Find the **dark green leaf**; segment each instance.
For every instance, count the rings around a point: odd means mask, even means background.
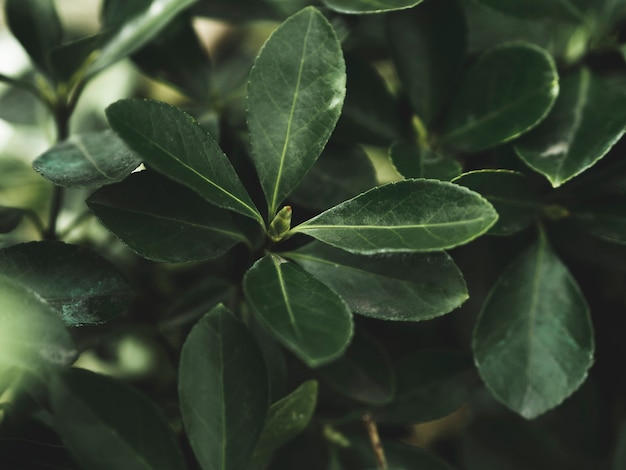
[[[467,72],[461,83],[459,91],[451,106],[446,124],[443,130],[442,141],[446,144],[465,151],[474,152],[491,147],[515,138],[538,124],[549,112],[558,96],[559,88],[557,71],[553,59],[543,48],[527,43],[509,43],[496,46],[480,56]]]
[[[263,467],[259,464],[268,462],[273,452],[305,430],[312,418],[317,401],[318,383],[312,379],[304,383],[290,394],[275,403],[270,407],[266,423],[255,449],[252,462],[258,464],[252,468]]]
[[[12,231],[18,226],[22,219],[24,215],[24,210],[17,208],[0,206],[0,233],[7,233]]]
[[[115,30],[120,29],[129,19],[138,15],[149,8],[153,0],[135,0],[131,2],[124,0],[105,0],[102,2],[101,17],[102,28],[105,30]]]
[[[397,385],[395,399],[388,405],[373,412],[375,417],[379,422],[404,424],[426,422],[441,418],[453,412],[469,399],[470,394],[476,383],[476,376],[469,355],[452,351],[439,350],[415,352],[404,357],[397,363],[396,369]]]
[[[562,21],[571,21],[585,23],[585,14],[588,7],[592,3],[585,0],[478,0],[482,3],[492,8],[513,16],[522,18],[543,19],[549,18]]]
[[[408,12],[400,12],[390,15],[387,27],[392,47],[391,51],[398,74],[411,101],[414,111],[428,128],[452,96],[462,70],[467,48],[467,29],[463,10],[457,0],[438,0],[428,2]]]
[[[359,146],[335,144],[327,146],[311,169],[288,199],[304,207],[319,210],[325,210],[373,187],[377,184],[376,174],[371,162],[367,155]]]
[[[613,457],[611,470],[621,470],[626,467],[626,423],[623,421],[619,428],[618,437],[616,444],[616,448]]]
[[[264,426],[268,408],[268,385],[265,365],[261,352],[247,329],[222,305],[218,305],[200,320],[191,331],[182,349],[179,373],[179,395],[182,418],[189,441],[197,459],[203,470],[217,470],[244,469],[248,463]]]
[[[254,264],[246,274],[244,280],[244,291],[258,318],[282,344],[311,367],[316,367],[336,359],[344,353],[350,341],[353,329],[351,313],[342,299],[333,291],[295,264],[287,261],[276,255],[269,254]]]
[[[444,156],[424,147],[406,142],[398,141],[393,143],[389,150],[389,153],[392,163],[398,172],[405,178],[421,178],[436,179],[444,181],[450,181],[461,173],[462,169],[458,161]]]
[[[323,0],[324,4],[331,9],[341,13],[354,14],[380,13],[386,11],[399,10],[411,8],[423,1],[424,0]]]
[[[460,186],[433,180],[405,180],[375,188],[328,210],[293,229],[292,233],[304,233],[334,246],[357,253],[368,254],[391,252],[421,252],[442,250],[466,243],[486,232],[497,221],[497,214],[491,205],[479,195]]]
[[[69,84],[82,77],[91,61],[95,60],[97,56],[95,52],[103,42],[105,35],[101,33],[94,35],[85,37],[72,42],[61,45],[51,50],[49,56],[50,65],[54,75],[58,82]]]
[[[263,220],[238,177],[230,162],[214,140],[191,116],[179,109],[161,102],[145,100],[120,100],[107,108],[107,116],[111,125],[127,144],[141,156],[146,164],[182,184],[192,189],[205,199],[215,205],[238,212],[259,221],[262,226]]]
[[[518,172],[507,170],[476,170],[464,174],[453,180],[453,182],[469,188],[483,195],[495,208],[499,216],[497,223],[490,229],[489,233],[495,235],[507,235],[515,233],[527,227],[536,216],[540,206],[538,196],[531,187],[526,176]]]
[[[591,206],[574,212],[574,218],[581,227],[596,236],[609,242],[621,244],[626,244],[626,212],[624,209],[624,202],[626,202],[622,196],[618,198],[614,198],[610,201],[605,201],[601,204]]]
[[[11,274],[0,273],[0,375],[5,372],[2,368],[15,366],[32,371],[36,371],[45,366],[64,366],[74,361],[77,355],[76,349],[68,332],[49,304],[33,291],[13,279]]]
[[[159,175],[141,172],[120,183],[102,188],[90,196],[86,202],[103,224],[139,255],[155,261],[174,262],[183,262],[207,260],[221,255],[240,242],[248,243],[245,237],[234,223],[229,212],[207,203],[195,193]]]
[[[193,12],[198,15],[234,21],[243,21],[264,19],[271,20],[282,20],[312,3],[312,0],[237,0],[235,3],[231,0],[200,0],[193,8]]]
[[[59,242],[43,241],[20,244],[0,250],[0,272],[23,284],[33,290],[49,304],[66,325],[76,326],[103,323],[115,317],[127,308],[133,296],[131,287],[119,271],[112,265],[88,249]]]
[[[55,47],[61,44],[63,37],[63,33],[61,25],[53,0],[7,0],[5,4],[6,19],[13,34],[19,41],[31,58],[35,66],[45,73],[50,73],[50,67],[48,54]]]
[[[66,187],[90,187],[101,186],[120,181],[127,177],[141,162],[137,155],[132,152],[116,134],[111,131],[105,131],[80,134],[75,134],[66,140],[55,145],[37,158],[33,163],[33,168],[46,179],[59,186]]]
[[[542,234],[538,242],[507,268],[489,294],[476,324],[473,340],[474,357],[480,373],[487,386],[496,398],[527,419],[533,418],[558,405],[581,385],[593,360],[594,340],[588,308],[578,286],[567,269],[557,257]]]
[[[350,398],[363,403],[375,405],[382,405],[391,401],[395,393],[396,380],[390,357],[380,343],[364,331],[357,329],[350,345],[345,354],[335,362],[317,369],[323,379],[327,382],[337,391]]]
[[[285,21],[269,38],[257,59],[251,73],[248,88],[247,114],[253,158],[266,198],[271,219],[284,199],[299,183],[316,160],[327,141],[339,117],[345,93],[345,66],[339,41],[332,26],[316,8],[308,7]]]
[[[0,95],[0,118],[10,123],[30,125],[41,125],[49,116],[47,107],[30,91],[18,86],[12,86]],[[32,84],[34,76],[28,74],[18,79],[22,82]]]
[[[530,167],[544,175],[549,179],[553,187],[559,186],[588,169],[600,160],[622,136],[626,127],[626,95],[610,87],[606,82],[595,76],[587,69],[583,68],[576,73],[567,77],[562,80],[560,93],[553,110],[539,126],[515,143],[515,148],[518,154]]]
[[[158,408],[140,393],[115,380],[82,369],[70,369],[54,375],[50,387],[51,402],[55,425],[66,445],[83,468],[87,468],[95,470],[104,469],[134,470],[138,469],[163,470],[182,469],[186,467],[173,433]]]
[[[462,275],[450,257],[445,253],[410,254],[396,253],[373,255],[367,256],[349,253],[318,242],[314,242],[296,251],[285,255],[299,263],[309,272],[337,292],[354,312],[382,320],[415,321],[425,320],[444,315],[458,307],[468,298],[467,289]]]

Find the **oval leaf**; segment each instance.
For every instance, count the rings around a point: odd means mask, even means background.
[[[104,323],[115,317],[127,308],[133,296],[133,292],[129,284],[117,269],[99,256],[85,248],[59,242],[44,241],[19,244],[0,250],[0,273],[12,278],[36,292],[49,304],[66,325],[75,326]]]
[[[185,469],[185,465],[173,433],[158,408],[140,393],[115,380],[85,370],[69,369],[54,376],[51,382],[50,391],[52,409],[55,425],[66,445],[82,467],[97,470],[111,469],[128,470],[143,469],[158,470]]]
[[[446,314],[458,307],[468,298],[467,288],[462,275],[450,257],[445,253],[412,254],[394,253],[365,256],[354,254],[315,242],[296,251],[285,254],[338,293],[348,305],[352,311],[367,316],[383,320],[414,321],[426,320]]]
[[[331,9],[341,13],[354,14],[358,14],[379,13],[389,11],[406,9],[414,7],[424,0],[324,0],[324,4]]]
[[[444,181],[449,181],[461,174],[462,168],[459,162],[452,158],[445,157],[444,155],[422,146],[402,141],[395,141],[389,149],[389,156],[394,167],[404,178],[419,178],[436,179]]]
[[[329,137],[339,117],[345,94],[345,66],[339,41],[332,26],[318,10],[312,7],[307,7],[284,22],[269,38],[260,53],[251,72],[248,88],[247,112],[253,158],[265,195],[271,220],[282,201],[299,183],[318,157]]]
[[[88,198],[87,203],[103,224],[139,255],[151,260],[167,262],[185,262],[212,259],[226,252],[236,244],[247,240],[234,223],[229,212],[209,204],[192,191],[159,175],[141,172],[128,178],[121,183],[102,188]]]
[[[107,185],[122,180],[138,167],[141,161],[124,143],[113,131],[107,131],[73,135],[67,140],[55,145],[37,158],[33,163],[33,168],[46,179],[59,186],[66,187],[90,187]]]
[[[489,202],[476,193],[457,185],[433,180],[405,180],[378,187],[334,207],[292,229],[291,233],[304,233],[331,245],[356,253],[369,254],[391,252],[422,252],[443,250],[466,243],[486,232],[497,220],[497,214]]]
[[[113,128],[129,146],[139,154],[147,165],[174,180],[192,189],[208,201],[220,207],[232,210],[257,220],[263,225],[263,220],[228,159],[211,136],[188,114],[177,108],[162,102],[134,99],[136,100],[121,100],[109,106],[106,111],[109,122]]]
[[[587,69],[582,69],[562,80],[560,94],[553,109],[548,116],[538,127],[515,143],[515,148],[520,158],[532,168],[548,178],[553,187],[558,187],[591,167],[600,160],[623,135],[626,127],[626,96],[595,76]]]
[[[473,337],[473,348],[476,365],[487,386],[498,400],[527,419],[533,418],[558,405],[582,384],[593,361],[594,342],[591,322],[587,305],[576,283],[567,269],[553,252],[542,233],[539,241],[507,268],[489,294],[477,322]]]
[[[225,470],[246,468],[264,425],[268,409],[268,382],[262,354],[250,333],[221,303],[203,317],[192,329],[182,348],[179,372],[179,395],[182,419],[191,446],[203,470]]]
[[[556,100],[559,90],[558,76],[555,64],[549,53],[538,46],[522,43],[510,43],[496,46],[483,54],[467,72],[461,83],[459,91],[451,106],[443,133],[442,139],[443,143],[464,151],[473,152],[489,148],[517,137],[539,123],[548,113]]]
[[[246,274],[244,278],[244,292],[259,319],[281,343],[311,367],[322,365],[340,357],[348,346],[353,332],[352,315],[343,300],[334,292],[294,263],[288,262],[278,256],[269,254],[255,263]]]

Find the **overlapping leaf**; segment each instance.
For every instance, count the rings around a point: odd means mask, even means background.
[[[380,13],[388,11],[407,9],[416,6],[424,0],[324,0],[324,4],[331,9],[341,13],[354,14]]]
[[[419,178],[436,179],[444,181],[449,181],[461,174],[462,168],[458,161],[452,158],[447,157],[442,154],[416,144],[400,141],[395,141],[389,149],[389,155],[392,163],[398,172],[405,178]]]

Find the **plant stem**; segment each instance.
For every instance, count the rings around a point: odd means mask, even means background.
[[[362,416],[362,420],[364,424],[368,434],[372,447],[374,453],[380,470],[388,470],[388,467],[383,448],[381,443],[376,424],[371,415],[367,413]]]

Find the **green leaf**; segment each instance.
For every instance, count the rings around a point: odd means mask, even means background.
[[[554,104],[559,92],[558,74],[553,60],[549,53],[540,47],[527,43],[508,43],[496,46],[481,55],[466,73],[460,85],[459,91],[451,106],[443,131],[442,142],[463,151],[475,152],[492,147],[515,138],[531,129],[544,119]]]
[[[405,178],[421,178],[436,179],[444,181],[449,181],[461,174],[462,169],[460,163],[454,159],[446,157],[432,150],[422,146],[402,141],[395,141],[389,149],[389,154],[392,163],[398,172]]]
[[[0,376],[4,373],[3,367],[16,367],[36,372],[43,367],[68,365],[76,359],[77,352],[70,335],[49,304],[34,292],[12,278],[11,274],[0,273]]]
[[[174,180],[192,189],[205,199],[215,205],[232,210],[259,221],[264,226],[263,220],[228,159],[211,136],[189,115],[181,110],[165,103],[147,100],[121,100],[107,107],[106,113],[112,127],[130,147],[138,153],[147,165]]]
[[[17,38],[32,60],[34,64],[41,72],[50,74],[49,52],[55,47],[61,44],[63,37],[62,27],[53,0],[7,0],[5,4],[6,19],[13,35]]]
[[[369,254],[391,252],[422,252],[443,250],[466,243],[486,232],[497,221],[497,214],[491,205],[479,195],[463,187],[434,180],[405,180],[378,187],[334,207],[292,229],[291,233],[304,233],[331,245],[356,253]]]
[[[475,361],[481,375],[487,386],[498,400],[527,419],[531,419],[558,405],[582,384],[593,361],[594,342],[591,322],[587,305],[578,286],[567,269],[557,257],[542,234],[538,242],[507,268],[490,292],[477,321],[473,338],[473,346]]]
[[[329,8],[340,13],[353,14],[359,14],[380,13],[388,11],[407,9],[416,6],[424,0],[323,0],[323,3]]]
[[[438,116],[453,94],[460,76],[467,49],[467,29],[463,9],[457,0],[439,0],[428,2],[408,12],[399,12],[388,16],[387,30],[391,46],[391,51],[395,66],[404,88],[407,92],[414,110],[428,128]]]
[[[612,470],[618,470],[622,469],[626,467],[626,422],[623,421],[619,427],[617,438],[616,445],[612,460]]]
[[[105,68],[136,51],[155,37],[165,28],[174,17],[198,0],[153,0],[149,2],[143,2],[144,9],[131,9],[133,16],[126,16],[123,23],[115,25],[105,43],[99,51],[97,58],[92,62],[87,71],[87,76],[91,77]],[[107,20],[112,22],[117,21],[122,17],[117,17]]]
[[[624,197],[612,197],[610,201],[603,201],[599,204],[595,204],[573,212],[574,220],[585,230],[602,239],[613,243],[622,244],[626,244],[626,212],[624,209]]]
[[[24,210],[19,208],[0,206],[0,234],[10,232],[16,228],[19,224],[23,218],[24,214]]]
[[[312,368],[333,361],[342,355],[348,346],[353,332],[352,316],[346,304],[337,294],[297,265],[287,261],[276,255],[268,254],[253,265],[244,277],[244,292],[260,322],[268,328],[278,341]]]
[[[319,210],[325,210],[331,207],[372,188],[377,184],[376,173],[371,161],[359,145],[334,144],[326,147],[311,169],[288,199],[304,207]]]
[[[626,127],[626,95],[611,87],[608,83],[593,75],[588,69],[584,68],[562,80],[560,93],[553,110],[540,125],[515,143],[515,148],[520,158],[532,168],[548,178],[553,187],[558,187],[596,164],[622,136]]]
[[[316,381],[310,380],[301,385],[289,395],[274,403],[270,407],[266,423],[255,449],[252,462],[258,464],[251,467],[255,468],[262,467],[270,460],[272,453],[306,429],[312,419],[317,401],[318,385]]]
[[[353,312],[382,320],[413,321],[425,320],[441,316],[460,306],[468,297],[467,289],[462,275],[450,257],[445,253],[434,253],[416,254],[394,253],[365,256],[344,251],[318,242],[314,242],[298,250],[283,255],[293,260],[340,295]]]
[[[498,220],[488,233],[494,235],[509,235],[517,232],[529,226],[536,216],[540,207],[540,202],[537,194],[530,185],[527,177],[523,174],[515,171],[505,170],[477,170],[462,174],[452,182],[469,188],[483,195],[495,208],[499,216]]]
[[[113,183],[123,180],[142,162],[124,143],[112,130],[81,134],[75,134],[66,140],[55,145],[37,158],[33,163],[33,168],[46,179],[59,186],[66,187],[95,187]]]
[[[382,405],[391,401],[395,395],[396,380],[390,357],[380,343],[371,336],[358,328],[350,345],[345,354],[336,361],[316,370],[331,387],[340,393],[352,399],[362,403],[374,405]]]
[[[316,160],[327,141],[339,117],[345,94],[345,66],[339,41],[332,26],[318,10],[312,7],[307,7],[284,22],[268,39],[256,60],[250,75],[248,87],[247,113],[253,160],[265,194],[271,219],[284,199],[299,183]]]
[[[193,13],[197,15],[223,19],[231,21],[266,20],[282,20],[289,16],[294,14],[303,8],[311,4],[311,0],[238,0],[234,2],[231,0],[200,0],[193,8]]]
[[[440,350],[425,350],[409,354],[398,361],[396,368],[397,385],[395,399],[385,407],[374,410],[374,416],[376,420],[386,423],[407,424],[425,422],[441,418],[453,412],[467,401],[477,381],[470,357],[466,354],[454,351]]]
[[[494,9],[510,15],[521,18],[538,19],[546,19],[548,18],[560,21],[565,21],[585,23],[585,16],[587,8],[593,2],[587,2],[587,0],[478,0],[482,3]]]
[[[129,305],[134,293],[131,287],[117,268],[86,248],[59,242],[43,241],[19,244],[0,250],[0,273],[21,283],[34,291],[48,303],[66,325],[75,326],[104,323],[122,313]]]
[[[21,124],[40,126],[49,118],[49,110],[39,98],[29,90],[22,87],[12,86],[0,93],[0,118],[8,123]],[[18,79],[21,83],[28,84],[25,86],[32,86],[35,79],[35,74],[27,74]]]
[[[143,395],[118,381],[82,369],[69,369],[53,376],[50,386],[50,397],[55,426],[66,445],[83,468],[98,470],[111,469],[127,470],[144,469],[159,470],[184,469],[186,467],[173,433],[158,408]]]
[[[192,329],[183,346],[179,370],[179,395],[182,419],[190,443],[195,455],[203,470],[219,470],[242,469],[247,465],[263,429],[268,409],[268,382],[262,354],[254,340],[243,324],[236,319],[233,314],[220,304],[203,317]]]
[[[192,191],[159,175],[141,171],[120,183],[102,188],[88,198],[87,204],[104,225],[139,255],[154,261],[171,262],[181,262],[200,261],[218,257],[240,242],[248,243],[245,237],[234,223],[229,212],[209,204]]]
[[[57,81],[61,83],[72,84],[73,80],[80,79],[85,72],[88,66],[97,56],[95,52],[100,46],[105,38],[105,33],[99,33],[94,35],[81,38],[77,40],[57,46],[50,51],[49,58],[51,69]]]

